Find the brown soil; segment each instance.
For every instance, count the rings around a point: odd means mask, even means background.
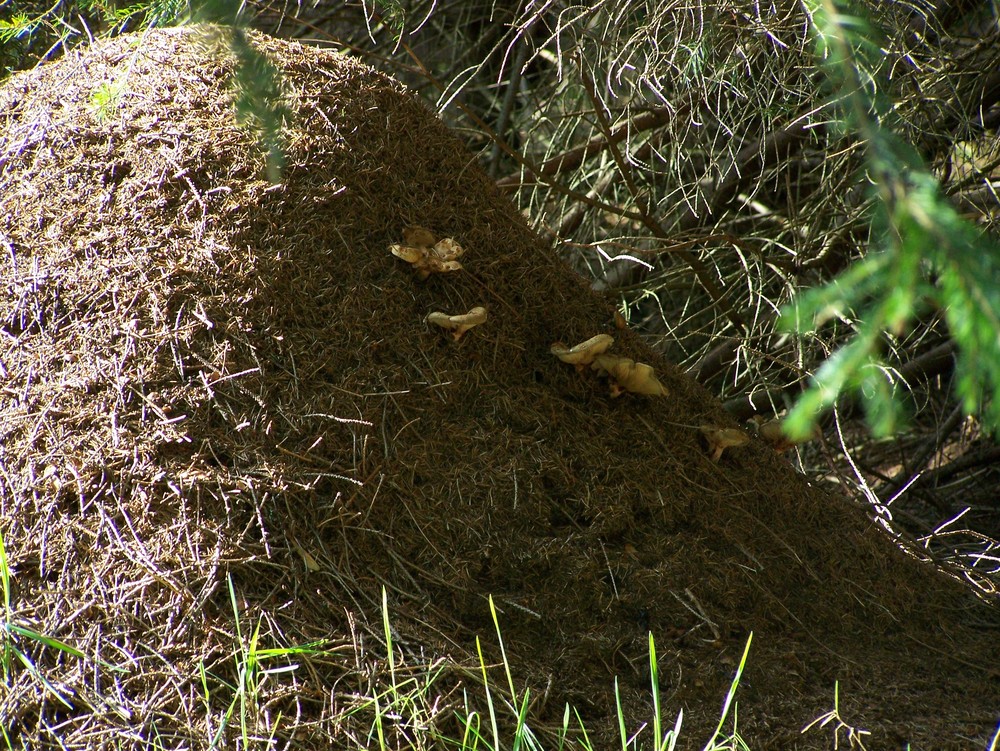
[[[996,723],[1000,688],[998,609],[895,545],[854,506],[812,488],[763,444],[731,449],[715,464],[693,425],[731,425],[717,401],[614,324],[610,309],[556,259],[427,108],[392,81],[333,53],[255,36],[252,40],[282,72],[290,111],[285,180],[269,185],[260,151],[232,115],[231,62],[208,31],[186,29],[104,43],[76,57],[13,78],[0,92],[0,178],[3,299],[0,303],[0,526],[14,576],[12,621],[72,644],[86,655],[81,659],[17,636],[67,706],[17,662],[0,702],[0,723],[17,747],[90,749],[114,739],[123,747],[209,748],[233,694],[236,646],[259,625],[262,649],[324,640],[325,652],[288,658],[298,669],[261,677],[252,731],[291,749],[373,746],[373,708],[361,700],[389,684],[381,603],[384,586],[397,654],[413,678],[429,663],[442,673],[427,699],[439,705],[432,727],[451,733],[463,685],[478,709],[476,636],[492,661],[500,656],[487,598],[492,594],[517,689],[531,688],[530,723],[544,737],[560,724],[566,701],[577,709],[598,748],[616,745],[613,680],[617,675],[630,730],[651,718],[647,633],[656,639],[665,716],[684,710],[683,747],[700,747],[710,735],[749,633],[754,639],[738,696],[740,733],[754,748],[830,748],[836,723],[800,736],[801,726],[831,709],[838,681],[843,721],[868,731],[866,748],[985,748]],[[554,340],[575,343],[602,331],[616,336],[614,351],[655,365],[671,396],[609,398],[606,382],[559,362],[547,351]],[[413,223],[464,245],[465,271],[419,279],[386,249]],[[477,304],[489,307],[490,320],[457,342],[422,321],[429,311],[464,312]],[[103,84],[123,85],[118,108],[97,108],[93,94]],[[241,747],[236,717],[221,736],[224,747]],[[385,729],[393,745],[406,746],[406,722]]]

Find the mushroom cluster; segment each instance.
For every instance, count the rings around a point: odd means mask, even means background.
[[[404,243],[390,245],[389,250],[394,256],[411,264],[419,279],[425,280],[433,273],[446,273],[460,270],[464,267],[457,259],[464,253],[464,249],[452,238],[437,240],[429,230],[418,226],[412,226],[405,229],[403,233]]]
[[[568,347],[559,341],[550,346],[550,352],[562,361],[575,366],[579,372],[584,370],[587,366],[607,376],[611,382],[611,397],[616,398],[627,392],[638,394],[656,396],[665,396],[670,392],[659,382],[652,367],[625,357],[607,354],[607,351],[614,342],[613,336],[602,334],[593,337],[573,347]]]
[[[437,239],[433,232],[421,226],[413,225],[403,229],[403,243],[390,245],[389,250],[394,256],[411,264],[420,280],[425,280],[433,273],[447,273],[463,269],[462,264],[457,260],[464,252],[462,246],[452,238]],[[470,329],[487,321],[487,309],[482,306],[476,306],[466,313],[454,315],[438,311],[431,312],[424,319],[426,323],[434,325],[451,332],[456,343]]]
[[[659,382],[652,367],[648,365],[628,358],[610,355],[602,355],[595,360],[594,367],[606,373],[611,378],[611,395],[613,399],[625,392],[654,396],[665,396],[669,393],[666,387]]]

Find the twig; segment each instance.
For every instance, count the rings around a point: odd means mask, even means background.
[[[594,107],[596,117],[621,176],[639,211],[642,222],[655,236],[666,241],[671,241],[671,236],[657,220],[649,214],[647,201],[640,195],[639,188],[635,182],[632,168],[627,164],[613,136],[607,114],[597,96],[592,78],[583,65],[577,61],[585,90]],[[719,288],[706,267],[694,253],[682,247],[676,247],[671,250],[689,266],[701,285],[716,304],[720,306],[726,316],[740,332],[745,332],[748,328],[743,320],[726,300],[724,291]]]
[[[759,142],[746,147],[738,153],[729,174],[719,185],[708,201],[708,210],[700,213],[689,207],[672,225],[673,234],[683,234],[692,230],[710,225],[721,211],[736,199],[742,189],[761,177],[767,170],[788,159],[807,133],[807,123],[803,117],[769,134]],[[604,291],[629,286],[640,282],[646,270],[640,266],[629,266],[614,274],[610,274],[603,280],[594,283],[593,288]]]
[[[507,127],[520,84],[523,66],[527,57],[528,43],[523,41],[518,47],[508,81],[503,103],[497,121],[496,130],[501,139]],[[488,171],[491,177],[495,178],[500,162],[502,151],[499,141],[495,141],[493,147]]]
[[[989,465],[1000,460],[1000,446],[994,446],[981,452],[967,454],[944,466],[924,473],[915,484],[925,485],[929,484],[934,485],[951,478],[960,473],[980,466]]]
[[[657,129],[668,123],[674,118],[685,113],[691,108],[687,104],[673,111],[663,107],[641,113],[630,121],[611,128],[610,139],[603,133],[590,139],[587,143],[569,150],[545,161],[539,169],[530,173],[532,179],[525,179],[518,175],[511,175],[496,181],[499,187],[510,190],[535,184],[540,176],[551,178],[577,168],[587,159],[598,154],[631,135],[647,130]]]

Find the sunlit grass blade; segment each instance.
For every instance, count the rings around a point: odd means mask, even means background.
[[[500,749],[500,738],[498,721],[491,691],[489,685],[486,664],[479,637],[477,635],[476,640],[476,646],[477,654],[479,659],[488,711],[493,734],[493,749]]]
[[[488,599],[491,615],[494,624],[501,653],[501,657],[507,680],[512,702],[516,700],[516,694],[512,677],[510,670],[506,652],[499,625],[495,603],[491,594]]]
[[[705,747],[705,751],[711,751],[720,735],[723,727],[729,715],[730,710],[733,705],[736,692],[743,674],[753,637],[753,631],[748,636],[742,657],[732,680],[730,688],[727,694],[719,721],[715,730],[711,738]]]

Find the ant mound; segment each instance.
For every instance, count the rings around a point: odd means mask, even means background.
[[[88,749],[115,742],[138,747],[412,748],[486,731],[490,695],[502,744],[512,743],[517,713],[545,746],[565,732],[602,748],[620,744],[618,718],[650,748],[655,700],[666,729],[683,709],[679,748],[702,746],[711,738],[749,641],[743,673],[716,744],[738,733],[754,748],[830,748],[833,736],[878,747],[984,748],[990,741],[1000,689],[996,609],[892,541],[859,510],[810,486],[758,439],[712,450],[699,426],[735,429],[716,400],[614,323],[613,312],[558,260],[431,112],[393,80],[340,55],[252,34],[245,37],[280,73],[285,166],[279,183],[268,182],[259,140],[234,115],[236,58],[223,31],[189,27],[114,40],[13,78],[0,91],[0,177],[3,298],[0,302],[0,512],[4,681],[0,726],[14,747]],[[573,349],[600,334],[603,353]]]

